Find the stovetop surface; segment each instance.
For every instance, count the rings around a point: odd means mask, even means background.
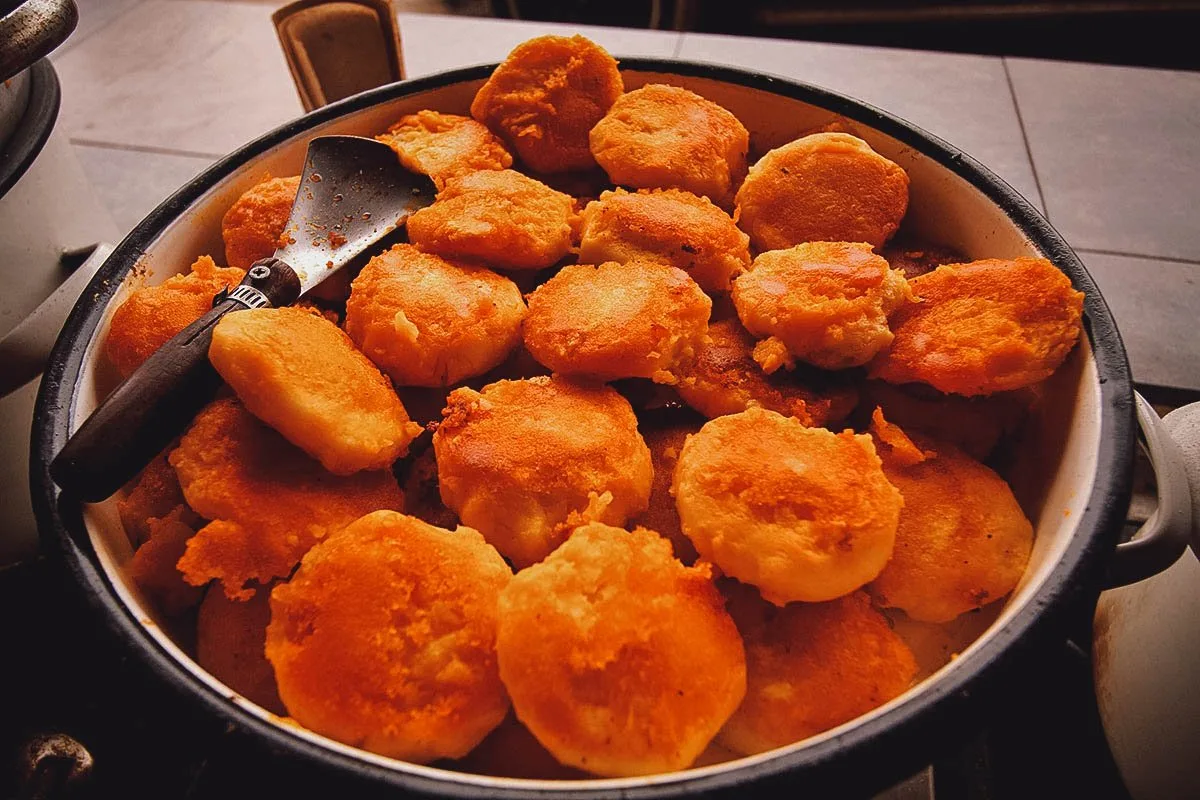
[[[59,565],[43,558],[0,571],[0,637],[5,655],[0,660],[0,798],[206,798],[350,796],[348,787],[277,754],[205,714],[160,683],[107,632],[97,613],[80,598]],[[934,792],[938,800],[986,800],[990,798],[1088,797],[1092,800],[1128,800],[1100,728],[1087,652],[1088,614],[1080,612],[1073,640],[1056,642],[1033,653],[1000,686],[1002,696],[976,733],[933,760]],[[38,735],[64,733],[85,746],[93,761],[89,777],[79,782],[63,781],[70,763],[43,763],[43,774],[31,781],[22,775],[25,747]]]

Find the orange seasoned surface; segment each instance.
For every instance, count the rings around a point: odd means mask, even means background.
[[[896,232],[907,208],[909,179],[901,167],[873,151],[865,141],[846,133],[819,133],[801,138],[766,153],[750,170],[736,197],[740,227],[749,234],[753,246],[760,251],[785,249],[806,241],[866,242],[874,247],[881,246]]]
[[[609,387],[577,384],[560,377],[539,377],[526,380],[502,381],[485,386],[481,392],[462,387],[450,393],[442,421],[433,438],[441,497],[465,524],[477,529],[520,569],[542,559],[560,543],[567,533],[562,526],[572,511],[582,511],[588,504],[590,495],[612,495],[598,520],[618,525],[647,508],[652,479],[651,455],[637,429],[637,420],[628,401]]]
[[[650,84],[621,96],[590,134],[591,151],[614,184],[637,188],[677,188],[702,196],[725,208],[732,208],[734,195],[747,173],[748,131],[731,112],[695,93],[680,87],[657,84]]]
[[[602,48],[584,37],[576,35],[571,37],[545,36],[529,40],[516,47],[491,75],[472,101],[471,115],[501,136],[525,164],[535,172],[550,173],[589,169],[595,165],[589,146],[588,134],[623,92],[623,85],[616,61]]]
[[[674,189],[632,192],[617,189],[605,193],[583,209],[579,263],[598,264],[609,262],[652,261],[685,270],[707,293],[724,292],[731,289],[731,279],[750,265],[749,239],[725,212],[705,198]]]
[[[757,353],[755,359],[768,373],[797,359],[826,369],[841,369],[863,365],[892,340],[888,316],[913,298],[905,278],[864,243],[834,242],[809,242],[784,250],[771,251],[757,256],[750,269],[735,281],[732,297],[740,319],[750,333],[775,342],[787,352],[769,362]]]
[[[346,331],[358,347],[398,385],[441,387],[481,374],[500,364],[520,342],[526,307],[519,289],[511,280],[483,267],[453,262],[402,243],[371,259],[354,281],[346,313]]]
[[[747,690],[745,700],[720,733],[719,742],[740,754],[749,755],[797,742],[854,719],[905,692],[917,674],[916,657],[862,591],[825,603],[794,603],[780,609],[760,599],[751,586],[728,586],[729,609],[745,642],[747,665]]]
[[[226,314],[215,327],[209,353],[211,363],[251,412],[322,463],[331,472],[346,475],[362,470],[386,469],[407,452],[409,443],[421,432],[420,426],[412,422],[388,380],[354,345],[349,336],[326,318],[302,308],[256,308]]]
[[[674,477],[674,490],[682,526],[702,558],[711,561],[726,574],[757,587],[766,599],[778,605],[796,601],[819,602],[848,594],[875,578],[891,556],[902,502],[900,493],[886,480],[870,436],[805,427],[801,421],[758,408],[711,420],[684,445]]]
[[[792,370],[782,370],[768,376],[752,358],[755,341],[735,317],[709,324],[707,341],[696,350],[695,358],[680,369],[680,379],[675,387],[686,403],[709,418],[741,412],[751,407],[761,407],[799,420],[807,425],[825,426],[839,423],[847,417],[857,404],[858,394],[852,383],[831,373],[800,365]]]
[[[479,170],[501,170],[512,166],[512,158],[502,142],[482,124],[468,117],[441,113],[430,110],[422,110],[415,114],[404,116],[389,128],[387,133],[376,137],[394,150],[405,168],[413,172],[430,176],[439,190],[448,179]]]
[[[403,496],[391,471],[361,472],[347,478],[333,475],[247,411],[237,399],[220,399],[204,408],[168,459],[177,472],[187,503],[204,519],[212,520],[191,539],[178,566],[192,585],[202,585],[216,578],[231,598],[245,599],[254,594],[250,582],[265,583],[288,574],[314,544],[363,515],[379,509],[402,509]]]
[[[690,359],[705,335],[712,302],[683,270],[648,261],[634,261],[623,264],[612,262],[598,266],[568,265],[529,295],[529,313],[525,326],[525,345],[534,358],[558,374],[606,380],[633,377],[648,378],[660,383],[676,383],[675,365]]]
[[[882,420],[878,412],[872,431],[880,440],[885,475],[904,497],[892,559],[868,588],[882,606],[900,608],[914,619],[927,622],[945,622],[1002,598],[1013,589],[1024,572],[1032,550],[1033,529],[1005,481],[992,470],[948,444],[916,436],[916,444]],[[913,458],[913,452],[922,452],[923,458]]]
[[[1068,278],[1044,258],[1021,258],[1010,260],[988,259],[965,264],[945,265],[909,283],[920,302],[903,307],[891,321],[895,339],[871,366],[871,375],[896,384],[923,382],[943,392],[972,396],[1023,388],[1046,379],[1062,364],[1077,342],[1082,330],[1082,293],[1074,290]]]
[[[196,520],[184,505],[180,505],[160,518],[146,519],[149,538],[136,549],[128,567],[129,575],[139,589],[155,607],[169,617],[178,616],[200,602],[202,590],[186,582],[176,565],[196,531]]]
[[[229,266],[246,270],[257,260],[273,255],[279,246],[299,187],[300,176],[266,179],[244,193],[225,214],[222,221],[222,233],[225,244],[226,260]]]
[[[504,719],[510,706],[496,665],[497,599],[513,575],[499,555],[474,529],[442,530],[400,513],[381,511],[363,517],[309,551],[294,577],[271,592],[271,623],[267,630],[266,653],[275,670],[280,696],[290,715],[309,729],[372,752],[417,763],[464,756]]]
[[[222,291],[236,286],[245,275],[242,269],[218,267],[210,256],[202,256],[192,264],[189,274],[169,277],[162,284],[135,289],[113,314],[108,335],[104,342],[104,353],[122,377],[127,377],[160,347],[212,308],[214,297]]]
[[[686,567],[672,557],[670,544],[655,532],[640,528],[630,532],[596,522],[577,528],[567,541],[544,561],[517,574],[500,597],[498,651],[501,674],[518,718],[561,763],[603,776],[641,775],[687,768],[698,757],[743,697],[746,675],[742,643],[711,580],[709,566]]]
[[[413,214],[407,221],[409,241],[423,250],[447,257],[475,260],[493,268],[515,270],[533,270],[551,266],[565,256],[572,246],[576,217],[572,198],[514,170],[477,172],[449,181],[432,205]]]

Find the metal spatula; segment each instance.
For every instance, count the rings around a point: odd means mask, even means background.
[[[226,314],[252,308],[288,305],[397,227],[411,213],[433,202],[434,186],[427,178],[405,171],[389,146],[363,137],[327,136],[311,140],[300,185],[285,231],[286,245],[253,265],[240,285],[215,297],[213,309],[165,344],[101,404],[67,443],[51,464],[51,476],[66,493],[90,502],[107,498],[133,477],[183,430],[220,387],[220,379],[207,359],[214,326]]]

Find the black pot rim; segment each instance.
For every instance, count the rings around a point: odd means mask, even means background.
[[[220,718],[261,738],[273,749],[355,777],[426,795],[462,798],[521,797],[640,798],[745,790],[748,784],[815,786],[849,777],[863,785],[862,773],[879,771],[879,787],[927,763],[930,754],[920,746],[929,737],[943,737],[948,723],[961,724],[982,690],[1033,641],[1044,640],[1075,600],[1098,592],[1103,568],[1114,548],[1129,500],[1135,431],[1132,384],[1125,352],[1112,316],[1090,275],[1062,238],[1023,197],[969,155],[893,115],[829,90],[766,74],[728,67],[664,59],[622,58],[622,69],[705,78],[792,97],[867,125],[912,147],[966,180],[996,203],[1084,294],[1085,328],[1091,342],[1100,383],[1101,427],[1097,475],[1076,534],[1037,594],[982,646],[961,658],[958,666],[892,710],[824,741],[761,761],[711,774],[681,775],[647,785],[565,783],[561,789],[525,782],[490,785],[431,776],[381,766],[319,746],[257,717],[192,676],[157,643],[116,596],[91,547],[77,502],[61,498],[48,472],[49,462],[67,440],[85,349],[111,296],[153,238],[202,194],[248,160],[317,125],[382,102],[460,82],[486,79],[495,64],[463,68],[381,87],[327,106],[283,125],[226,156],[158,206],[122,242],[99,271],[66,322],[50,358],[37,399],[30,457],[33,504],[45,546],[61,553],[76,582],[101,611],[109,627],[147,663],[158,676]]]

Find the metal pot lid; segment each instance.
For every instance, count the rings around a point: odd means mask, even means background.
[[[0,80],[7,80],[30,66],[49,53],[65,40],[74,29],[78,21],[78,12],[73,0],[26,0],[19,2],[12,0],[0,0]]]
[[[49,60],[43,59],[31,66],[23,76],[27,76],[28,84],[27,100],[21,116],[6,141],[0,144],[0,197],[4,196],[33,163],[49,137],[57,118],[61,100],[60,86],[55,72]]]

